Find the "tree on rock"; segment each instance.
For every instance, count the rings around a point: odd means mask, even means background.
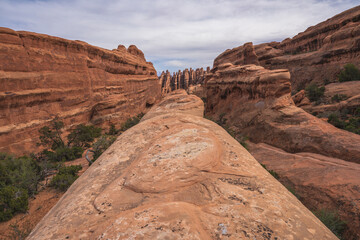
[[[92,142],[101,135],[101,128],[93,126],[87,126],[83,124],[78,125],[75,129],[71,131],[67,137],[67,143],[62,137],[64,123],[56,118],[49,125],[44,127],[39,130],[40,136],[40,143],[38,144],[51,149],[51,151],[47,149],[43,151],[43,155],[44,155],[49,159],[56,162],[73,160],[82,156],[84,149],[90,147]]]
[[[340,82],[353,81],[359,81],[360,79],[360,70],[353,64],[347,64],[343,67],[345,68],[340,72],[339,76],[339,80]]]

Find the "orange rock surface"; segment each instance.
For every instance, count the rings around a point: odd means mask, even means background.
[[[214,123],[201,117],[198,105],[184,93],[175,92],[180,101],[177,105],[165,98],[157,115],[155,115],[157,105],[152,110],[152,116],[122,134],[108,150],[74,183],[51,211],[46,215],[29,236],[30,239],[190,239],[337,239],[323,224],[277,181],[235,140],[223,129]],[[162,112],[163,108],[170,109],[169,113]],[[195,105],[195,110],[189,112],[190,107]],[[201,100],[197,98],[199,105]]]
[[[227,124],[233,127],[235,131],[240,132],[249,137],[251,141],[267,143],[285,150],[289,152],[310,152],[317,153],[332,157],[336,157],[345,160],[360,163],[360,136],[356,134],[339,129],[333,126],[295,106],[291,96],[290,73],[286,70],[267,70],[260,66],[252,65],[237,66],[227,63],[214,68],[212,74],[208,74],[206,80],[206,91],[207,97],[206,114],[218,119],[220,115],[227,120]]]
[[[163,72],[161,74],[159,78],[160,83],[162,87],[162,92],[165,96],[165,94],[178,89],[183,89],[187,90],[189,87],[198,85],[199,84],[203,84],[205,78],[205,74],[209,73],[210,71],[210,67],[206,67],[208,68],[205,71],[203,68],[199,68],[195,70],[194,71],[191,67],[190,70],[186,69],[184,71],[180,71],[180,70],[172,75],[171,75],[169,71]]]
[[[278,173],[281,179],[295,187],[303,197],[304,204],[313,210],[322,208],[340,212],[340,217],[348,223],[348,229],[345,235],[346,239],[353,239],[358,237],[359,220],[359,190],[360,139],[359,135],[337,128],[295,106],[291,94],[290,75],[287,70],[267,70],[260,66],[252,65],[237,66],[227,63],[214,68],[211,74],[207,75],[205,87],[207,96],[206,109],[206,114],[214,119],[220,119],[232,130],[247,136],[252,141],[258,143],[250,145],[250,152],[256,159]],[[296,99],[300,96],[292,96]],[[310,107],[310,104],[303,107]]]
[[[267,169],[275,171],[280,176],[280,180],[283,184],[292,188],[299,197],[302,203],[311,210],[324,209],[337,212],[347,224],[347,229],[343,235],[343,239],[360,239],[360,204],[360,165],[334,158],[330,158],[322,155],[305,152],[293,154],[289,153],[277,148],[262,143],[254,144],[249,143],[250,153],[260,162],[266,165]]]
[[[350,82],[333,83],[326,85],[324,95],[321,100],[322,104],[318,105],[314,104],[301,104],[302,102],[296,105],[301,107],[308,112],[315,115],[326,115],[332,112],[336,112],[345,111],[349,113],[355,113],[356,109],[360,108],[360,81],[348,81]],[[342,99],[338,102],[331,100],[335,95],[339,95],[345,97]],[[296,95],[292,97],[294,98]]]
[[[343,66],[348,63],[352,63],[360,67],[360,6],[350,9],[314,26],[310,27],[305,31],[291,38],[287,38],[281,42],[274,42],[261,44],[253,46],[249,44],[231,49],[227,50],[218,56],[214,61],[214,67],[218,66],[225,63],[231,63],[235,65],[242,64],[257,64],[256,61],[262,66],[269,69],[288,69],[291,74],[291,84],[295,90],[301,90],[310,82],[315,82],[323,84],[326,81],[334,82]]]
[[[0,28],[0,151],[12,152],[18,154],[34,151],[39,129],[45,125],[56,116],[65,122],[66,127],[84,123],[90,123],[102,126],[114,123],[118,125],[129,117],[141,112],[145,112],[161,96],[161,89],[154,66],[145,60],[144,54],[137,47],[132,45],[127,49],[121,45],[112,51],[93,46],[81,41],[73,41],[41,34],[19,31],[17,32],[7,28]]]

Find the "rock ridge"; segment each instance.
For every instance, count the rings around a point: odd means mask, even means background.
[[[234,139],[223,129],[213,122],[203,118],[200,106],[202,102],[200,98],[188,96],[183,89],[170,94],[161,102],[153,107],[146,118],[137,125],[123,133],[100,157],[67,191],[52,210],[45,216],[28,237],[28,239],[127,239],[131,238],[152,239],[292,239],[337,239],[323,224],[277,181]],[[163,109],[169,109],[168,114]]]

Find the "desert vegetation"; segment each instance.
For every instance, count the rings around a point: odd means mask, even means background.
[[[82,169],[82,165],[72,165],[70,166],[64,166],[60,167],[58,172],[51,180],[49,186],[53,187],[62,191],[66,191],[78,177],[77,173]]]
[[[9,220],[17,213],[26,212],[28,209],[29,198],[37,194],[40,181],[52,176],[48,186],[65,192],[78,177],[78,172],[82,169],[81,165],[75,165],[65,166],[64,162],[71,161],[81,157],[85,149],[89,148],[93,148],[93,162],[115,141],[117,136],[138,123],[144,114],[142,113],[128,119],[122,124],[121,129],[116,129],[115,125],[111,125],[109,129],[105,134],[101,134],[102,129],[94,126],[81,124],[70,130],[68,136],[64,137],[65,124],[57,118],[50,122],[48,126],[45,126],[39,130],[40,135],[38,145],[44,148],[40,153],[33,153],[28,156],[17,157],[13,155],[5,153],[0,153],[0,222]],[[17,234],[18,229],[15,225],[13,234]]]
[[[355,109],[343,109],[340,111],[330,112],[326,113],[327,121],[331,124],[338,128],[342,129],[358,134],[360,134],[360,109],[359,107]],[[322,116],[321,114],[320,117]]]
[[[272,170],[267,169],[266,165],[265,164],[261,164],[261,166],[271,174],[274,178],[278,180],[279,178],[279,177],[278,173]]]
[[[305,89],[306,95],[309,99],[309,100],[313,102],[317,102],[324,96],[325,88],[324,86],[319,87],[315,84],[309,84]]]
[[[342,220],[340,218],[337,212],[330,210],[324,209],[320,209],[313,212],[315,216],[317,216],[322,223],[328,228],[340,239],[342,239],[342,235],[346,227],[346,222],[345,222]]]
[[[21,157],[17,157],[4,153],[0,153],[0,221],[5,221],[10,219],[15,214],[19,212],[26,212],[28,205],[28,197],[36,194],[38,189],[37,190],[38,182],[42,179],[41,172],[41,168],[37,162],[33,159],[25,156]]]
[[[63,133],[64,123],[56,118],[51,122],[49,126],[45,126],[39,130],[40,135],[39,139],[40,141],[39,145],[40,145],[46,148],[42,152],[43,157],[47,157],[49,160],[54,162],[69,161],[76,159],[82,156],[84,149],[90,147],[95,138],[100,137],[101,133],[101,129],[91,125],[87,126],[83,124],[78,125],[75,129],[71,130],[67,137],[67,142],[62,138]]]
[[[348,63],[350,64],[346,64],[341,71],[338,76],[339,82],[354,81],[360,81],[360,71],[354,64]]]

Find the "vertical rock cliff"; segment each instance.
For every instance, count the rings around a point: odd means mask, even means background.
[[[190,70],[186,69],[184,71],[180,71],[180,70],[172,75],[168,71],[164,72],[162,72],[159,78],[162,88],[162,93],[165,94],[178,89],[183,89],[187,90],[190,86],[194,86],[196,85],[203,84],[205,78],[205,74],[209,73],[210,71],[210,67],[207,67],[205,71],[203,68],[199,68],[195,70],[194,71],[191,67]]]
[[[80,41],[73,41],[41,34],[21,31],[17,32],[6,28],[0,28],[0,150],[20,154],[34,151],[39,129],[57,116],[69,126],[84,123],[90,123],[103,126],[113,123],[119,124],[130,116],[145,111],[159,99],[161,94],[161,87],[158,81],[156,72],[152,64],[146,61],[143,53],[134,44],[127,49],[121,45],[112,51],[96,47]]]
[[[323,224],[277,181],[234,139],[221,127],[210,121],[202,118],[203,104],[199,98],[187,95],[179,90],[168,96],[145,116],[141,123],[122,134],[106,152],[74,183],[51,211],[46,215],[29,236],[30,239],[164,239],[337,239]]]

